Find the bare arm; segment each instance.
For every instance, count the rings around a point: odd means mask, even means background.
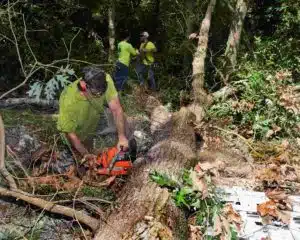
[[[74,148],[83,156],[85,156],[85,155],[90,153],[88,151],[82,143],[79,138],[76,134],[76,133],[71,132],[73,133],[68,133],[66,134],[68,139]]]
[[[119,144],[117,145],[122,146],[123,146],[126,148],[128,148],[128,141],[125,135],[125,119],[124,115],[123,110],[118,97],[116,97],[108,103],[109,107],[112,112],[116,126],[118,132]]]

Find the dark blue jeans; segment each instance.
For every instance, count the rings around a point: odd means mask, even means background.
[[[140,63],[136,66],[136,69],[140,83],[142,86],[144,83],[144,74],[147,73],[147,76],[149,80],[150,89],[155,90],[156,90],[156,85],[154,76],[154,72],[152,66],[153,65],[147,65]]]
[[[125,82],[127,81],[129,73],[129,67],[124,64],[118,61],[117,60],[116,67],[114,77],[115,84],[117,91],[121,91],[123,90],[125,86]]]

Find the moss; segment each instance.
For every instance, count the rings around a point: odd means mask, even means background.
[[[111,201],[115,200],[115,196],[113,192],[111,190],[103,188],[99,188],[87,186],[83,186],[81,192],[84,196],[89,197],[95,197],[107,200],[107,201]]]
[[[17,110],[1,110],[1,115],[2,115],[5,126],[6,127],[14,127],[19,125],[23,125],[24,126],[32,132],[42,139],[47,142],[52,140],[54,135],[59,133],[58,132],[56,128],[56,121],[55,116],[51,115],[44,115],[35,113],[30,110],[25,110],[21,111]]]

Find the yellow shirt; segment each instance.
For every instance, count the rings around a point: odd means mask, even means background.
[[[154,61],[154,56],[153,52],[146,52],[146,54],[145,52],[143,57],[142,55],[143,62],[143,64],[147,65],[151,65]],[[141,54],[144,54],[143,53],[142,49],[145,49],[149,51],[150,50],[154,50],[154,51],[156,50],[156,46],[152,42],[148,41],[149,42],[143,43],[140,45],[140,50]]]
[[[81,94],[78,88],[78,83],[80,79],[72,83],[65,88],[62,93],[59,100],[59,114],[58,118],[57,127],[59,131],[67,133],[74,132],[79,136],[81,140],[84,140],[90,136],[93,136],[95,133],[97,125],[100,119],[100,114],[103,110],[105,101],[108,103],[112,100],[118,96],[118,94],[116,90],[112,79],[109,74],[106,74],[107,88],[106,92],[102,96],[89,99],[82,95]]]
[[[131,44],[125,41],[121,41],[118,45],[118,56],[119,54],[118,61],[120,62],[127,66],[129,66],[131,54],[133,56],[135,56],[137,55],[137,50],[135,50]]]

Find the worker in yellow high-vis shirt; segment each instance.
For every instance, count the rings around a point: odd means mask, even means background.
[[[153,68],[154,60],[154,54],[157,50],[156,47],[153,42],[152,42],[148,40],[149,36],[149,32],[144,32],[142,33],[141,34],[141,43],[139,51],[140,51],[140,61],[137,66],[136,68],[138,75],[139,80],[141,85],[145,84],[144,83],[144,74],[147,73],[147,76],[149,80],[151,90],[156,90],[156,85],[155,81]]]
[[[129,68],[131,57],[135,56],[139,54],[139,51],[133,48],[133,46],[128,42],[130,38],[130,35],[126,32],[124,32],[122,38],[123,39],[118,45],[118,60],[116,64],[116,68],[114,77],[116,88],[119,92],[120,91],[124,89],[125,82],[127,81],[129,73]]]
[[[100,115],[107,104],[114,118],[118,134],[118,146],[121,147],[128,148],[128,140],[125,131],[125,118],[122,107],[120,103],[118,95],[111,77],[101,69],[93,67],[87,67],[83,69],[84,76],[66,87],[60,96],[59,105],[59,115],[57,125],[58,130],[64,134],[65,138],[74,150],[82,156],[89,155],[95,159],[95,156],[91,154],[90,149],[84,142],[95,135],[97,126],[100,119]]]

